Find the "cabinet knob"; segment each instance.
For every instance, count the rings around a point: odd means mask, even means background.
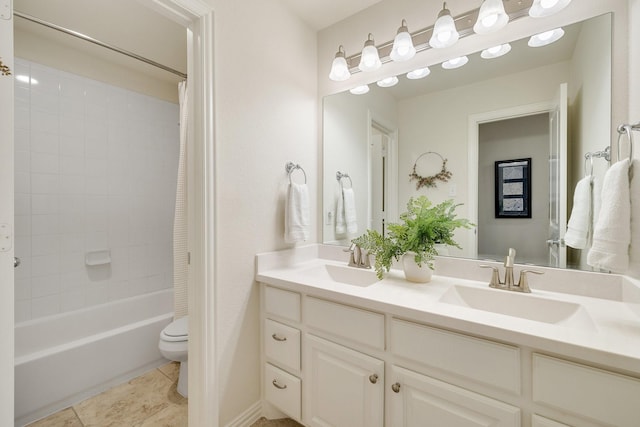
[[[372,384],[376,384],[378,380],[378,376],[377,374],[373,374],[369,376],[369,379]]]
[[[287,340],[287,338],[285,337],[280,337],[275,333],[271,335],[274,340],[282,342]]]
[[[396,382],[397,383],[392,384],[391,388],[395,393],[399,393],[400,389],[400,383]]]
[[[278,384],[277,379],[274,379],[272,382],[273,385],[277,388],[282,390],[287,388],[287,384],[283,385]]]

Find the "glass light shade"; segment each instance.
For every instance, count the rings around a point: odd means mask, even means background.
[[[376,70],[380,68],[382,64],[380,60],[378,50],[374,45],[374,41],[370,33],[367,41],[366,41],[363,49],[361,55],[361,59],[358,67],[361,71],[365,72],[372,71]]]
[[[444,48],[449,47],[456,43],[459,38],[459,34],[455,26],[455,23],[448,9],[446,9],[446,4],[445,2],[443,9],[439,14],[434,26],[433,33],[429,41],[429,45],[434,48]]]
[[[497,31],[507,25],[509,18],[505,11],[503,1],[501,0],[484,0],[480,8],[478,18],[473,28],[475,33],[480,34],[485,34]]]
[[[533,4],[529,10],[529,15],[532,17],[544,17],[549,16],[558,12],[566,7],[572,0],[534,0]]]
[[[345,81],[351,76],[348,65],[346,61],[345,54],[343,47],[339,45],[339,49],[334,58],[331,69],[329,75],[329,79],[335,81]]]
[[[466,56],[463,56],[455,58],[449,60],[442,63],[442,67],[445,69],[453,69],[461,67],[467,63],[468,61],[468,57]]]
[[[506,54],[511,51],[511,45],[508,43],[500,45],[490,48],[486,49],[481,52],[481,57],[485,59],[490,59],[497,58]]]
[[[428,67],[424,67],[426,68],[420,68],[412,71],[406,74],[406,77],[409,79],[414,80],[423,78],[429,75],[431,71]]]
[[[397,77],[396,76],[392,76],[381,80],[377,82],[377,85],[384,88],[389,87],[395,86],[398,82],[399,81]]]
[[[365,94],[370,91],[368,85],[360,85],[362,86],[358,86],[349,90],[350,92],[351,93],[357,95]]]
[[[564,30],[561,28],[556,28],[556,29],[548,31],[531,36],[528,42],[528,46],[533,47],[540,47],[548,45],[560,39],[564,34]]]
[[[391,60],[398,62],[409,60],[415,56],[416,50],[413,44],[412,38],[409,32],[405,21],[403,20],[401,25],[394,40],[393,47],[390,56]]]

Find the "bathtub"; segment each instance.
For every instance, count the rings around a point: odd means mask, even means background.
[[[173,290],[169,289],[75,311],[20,323],[15,326],[15,426],[22,426],[81,401],[167,362],[160,354],[158,348],[159,332],[171,322],[173,314]]]

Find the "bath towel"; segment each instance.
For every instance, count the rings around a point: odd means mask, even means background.
[[[631,211],[629,177],[629,160],[625,159],[614,164],[607,170],[602,187],[601,206],[598,220],[594,229],[592,246],[587,257],[587,264],[599,269],[622,273],[627,270],[629,263],[629,251],[631,228],[630,219]]]
[[[640,278],[640,160],[633,160],[630,169],[630,193],[631,215],[631,232],[629,258],[629,267],[627,274],[635,278]]]
[[[581,179],[577,184],[574,192],[573,205],[564,240],[568,246],[578,249],[584,249],[587,245],[592,222],[592,176],[590,175]]]
[[[341,194],[338,199],[336,214],[336,234],[340,235],[349,234],[354,234],[358,231],[356,210],[355,203],[355,195],[352,188],[342,188]]]
[[[310,213],[309,212],[309,197],[307,185],[303,184],[292,183],[289,185],[285,208],[285,242],[290,243],[305,241],[309,238],[309,233],[308,229]]]

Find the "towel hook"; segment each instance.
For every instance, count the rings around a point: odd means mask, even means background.
[[[307,178],[306,173],[302,167],[298,164],[296,164],[292,162],[287,162],[286,166],[285,164],[285,169],[288,174],[289,180],[291,185],[292,181],[291,176],[294,171],[298,169],[301,170],[304,176],[304,182],[306,185],[307,181]]]
[[[629,154],[628,159],[633,161],[633,144],[632,131],[635,127],[627,124],[623,124],[618,126],[617,130],[619,134],[617,144],[617,156],[618,162],[621,158],[620,152],[621,140],[622,136],[626,133],[629,143]]]
[[[336,174],[336,178],[337,180],[340,184],[342,187],[342,178],[347,178],[349,181],[351,189],[353,186],[353,184],[349,174],[340,172],[341,171],[337,171]]]

